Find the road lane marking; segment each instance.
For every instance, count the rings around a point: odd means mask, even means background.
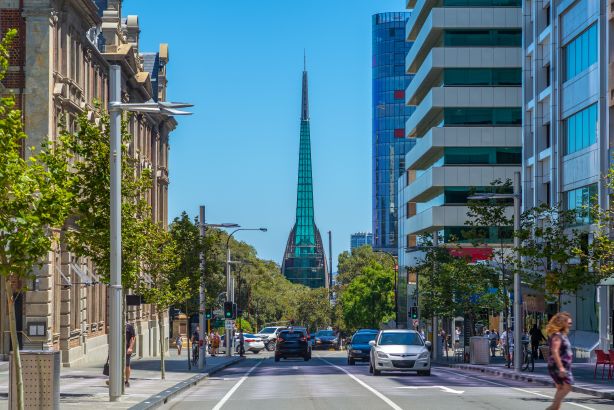
[[[545,394],[511,386],[479,378],[470,376],[464,374],[458,373],[449,370],[439,369],[438,370],[452,374],[476,380],[498,386],[503,387],[522,392],[527,393],[546,398],[553,399],[553,397]],[[563,403],[579,407],[584,409],[591,410],[595,410],[597,409],[580,404],[572,402],[567,401],[563,401]]]
[[[228,400],[253,371],[257,367],[264,361],[261,360],[248,370],[241,378],[224,396],[216,405],[212,410],[220,410],[222,407]]]
[[[392,408],[396,410],[403,410],[403,409],[387,397],[361,380],[342,367],[336,365],[321,357],[316,357],[320,360],[342,371],[355,381],[381,399],[386,403]]]
[[[465,391],[456,390],[449,388],[445,386],[438,385],[436,386],[401,386],[396,388],[403,389],[430,389],[434,388],[436,389],[440,389],[445,392],[449,393],[458,394],[463,394],[464,392]]]

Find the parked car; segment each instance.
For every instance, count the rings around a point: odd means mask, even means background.
[[[244,348],[245,352],[251,352],[257,355],[261,351],[265,349],[265,345],[261,338],[257,337],[253,334],[244,333]],[[238,334],[235,334],[234,341],[234,347],[235,353],[239,353],[239,339]],[[225,344],[224,346],[225,335],[222,335],[219,350],[220,353],[225,353]]]
[[[290,328],[285,330],[280,331],[277,340],[275,354],[275,361],[278,362],[281,358],[296,357],[302,357],[306,361],[311,360],[311,348],[308,340],[308,336],[306,330],[294,328]]]
[[[260,330],[260,332],[256,333],[255,336],[261,338],[265,346],[268,351],[274,351],[278,333],[282,330],[287,328],[284,326],[269,326],[271,327],[266,327]]]
[[[313,349],[321,348],[328,349],[332,347],[336,350],[339,350],[340,346],[339,339],[338,335],[332,330],[320,330],[314,334],[314,340]]]
[[[371,348],[369,344],[370,341],[374,341],[376,339],[378,331],[364,331],[360,332],[356,332],[352,337],[347,347],[347,361],[349,365],[354,365],[357,360],[365,361],[369,361]]]
[[[371,347],[370,354],[370,362],[369,371],[375,376],[380,375],[382,371],[414,371],[421,375],[429,376],[431,372],[430,354],[431,344],[429,341],[424,342],[422,338],[415,330],[393,329],[380,331],[375,340],[369,342]]]

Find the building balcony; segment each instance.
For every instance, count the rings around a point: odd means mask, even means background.
[[[407,202],[426,202],[440,194],[443,193],[445,187],[488,187],[494,180],[499,179],[502,181],[513,180],[514,172],[520,171],[520,166],[474,165],[470,166],[449,166],[433,167],[426,171],[408,186],[405,190],[403,197]]]
[[[420,14],[414,12],[408,21],[407,29],[408,33],[407,40],[414,42],[406,58],[406,69],[408,73],[416,73],[431,48],[441,45],[443,29],[521,29],[521,8],[432,8],[422,24],[412,29],[411,22],[414,18],[418,18]]]
[[[416,107],[416,109],[406,122],[406,137],[414,137],[419,136],[419,132],[428,127],[436,121],[441,112],[445,108],[491,108],[522,107],[522,102],[521,87],[438,87],[431,90]]]
[[[522,127],[433,127],[425,134],[423,138],[418,139],[416,145],[406,155],[405,160],[406,168],[412,170],[426,169],[433,163],[443,155],[444,147],[516,147],[521,146],[522,136]]]
[[[514,47],[436,47],[431,49],[406,90],[406,105],[417,105],[429,89],[441,82],[441,75],[444,68],[518,68],[522,66],[522,48]]]
[[[443,229],[445,227],[452,227],[465,226],[465,222],[468,221],[467,213],[469,212],[469,207],[464,205],[454,206],[447,206],[434,206],[424,211],[419,213],[412,217],[403,221],[404,227],[404,233],[407,235],[419,235]],[[513,213],[512,207],[506,208],[506,216],[510,217]]]

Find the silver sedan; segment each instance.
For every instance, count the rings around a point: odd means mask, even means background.
[[[429,376],[431,371],[430,354],[431,343],[428,341],[425,342],[417,332],[413,330],[392,329],[390,330],[383,330],[379,333],[377,338],[369,343],[371,346],[369,371],[375,376],[380,375],[382,371],[400,371],[405,372],[409,371],[416,372],[420,375]]]

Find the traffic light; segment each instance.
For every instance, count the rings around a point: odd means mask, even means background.
[[[418,307],[416,306],[411,306],[410,311],[411,319],[418,319]]]
[[[241,309],[237,309],[237,317],[242,317],[243,314],[243,310]]]
[[[234,321],[237,317],[237,307],[236,303],[233,303],[232,310],[232,318]]]
[[[205,319],[208,320],[212,319],[212,310],[210,309],[206,309],[205,314]]]
[[[227,302],[224,302],[224,318],[227,319],[232,319],[233,317],[233,302],[229,301],[225,301]]]

